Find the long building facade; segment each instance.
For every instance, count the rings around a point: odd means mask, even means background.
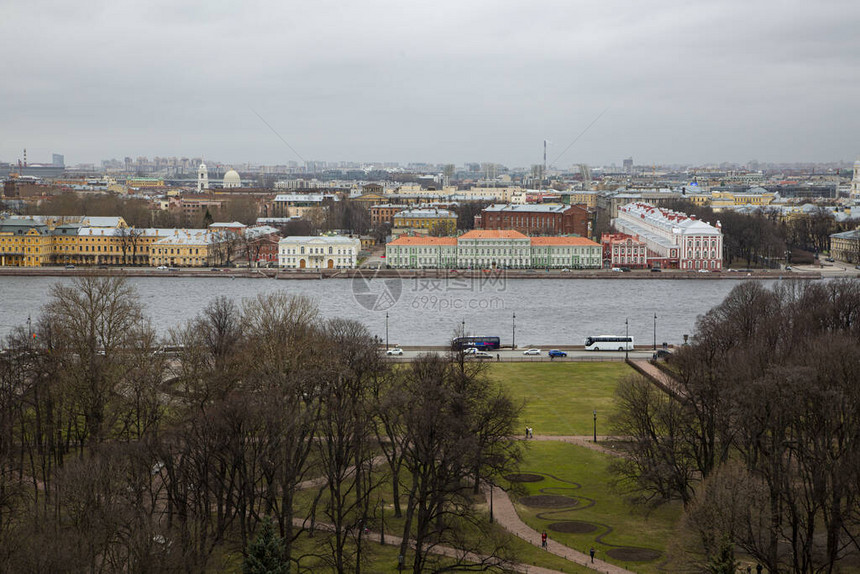
[[[637,202],[618,207],[618,216],[614,221],[614,226],[619,232],[627,234],[646,244],[648,251],[648,261],[651,266],[692,270],[721,271],[723,264],[723,236],[719,222],[714,226],[696,219],[683,213],[656,207],[646,203]]]
[[[601,267],[601,248],[599,244],[582,237],[530,237],[514,230],[474,230],[457,237],[432,237],[402,236],[386,245],[386,262],[389,267],[405,269],[435,268],[456,269],[531,269],[535,268],[570,269],[596,269]]]
[[[567,235],[574,234],[586,237],[591,236],[591,225],[593,213],[584,205],[540,204],[529,205],[505,204],[495,204],[482,210],[480,215],[475,216],[475,229],[492,230],[514,230],[527,235]]]

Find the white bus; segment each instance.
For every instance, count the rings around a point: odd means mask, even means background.
[[[634,346],[633,337],[625,336],[602,335],[588,337],[585,342],[585,350],[592,351],[597,350],[616,351],[633,350]]]

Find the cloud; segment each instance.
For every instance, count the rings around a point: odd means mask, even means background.
[[[204,155],[226,161],[281,162],[296,158],[253,113],[255,109],[308,160],[492,161],[521,166],[540,162],[544,137],[554,141],[559,152],[605,108],[610,110],[558,163],[610,163],[632,154],[641,163],[764,160],[830,160],[850,158],[858,153],[858,87],[860,6],[852,2],[747,1],[679,2],[478,1],[474,2],[315,1],[282,2],[30,2],[7,0],[0,8],[0,160],[13,161],[26,145],[32,159],[47,158],[52,151],[64,152],[69,162],[138,155]]]

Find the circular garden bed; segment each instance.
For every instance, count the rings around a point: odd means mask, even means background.
[[[519,499],[519,502],[526,506],[540,508],[562,508],[575,506],[578,504],[578,500],[574,498],[565,496],[540,494],[536,495],[526,496]]]
[[[590,533],[597,530],[597,525],[588,522],[578,521],[564,521],[562,522],[557,522],[553,523],[548,526],[549,530],[562,533],[585,534]]]
[[[611,548],[606,553],[608,556],[617,560],[626,561],[637,561],[642,562],[655,560],[661,556],[661,552],[654,550],[645,548],[625,547]]]
[[[505,476],[504,478],[511,482],[538,482],[544,480],[543,476],[536,474],[522,473],[520,474],[510,474]]]

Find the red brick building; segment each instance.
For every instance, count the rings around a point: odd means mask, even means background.
[[[394,219],[394,215],[410,208],[408,205],[394,204],[377,204],[370,207],[371,219],[371,225],[375,227],[381,224],[386,223],[393,226]]]
[[[570,206],[553,204],[519,205],[495,204],[483,210],[480,215],[475,216],[475,229],[493,230],[500,229],[511,229],[527,235],[579,235],[583,237],[589,237],[591,233],[592,212],[583,205],[574,205]]]

